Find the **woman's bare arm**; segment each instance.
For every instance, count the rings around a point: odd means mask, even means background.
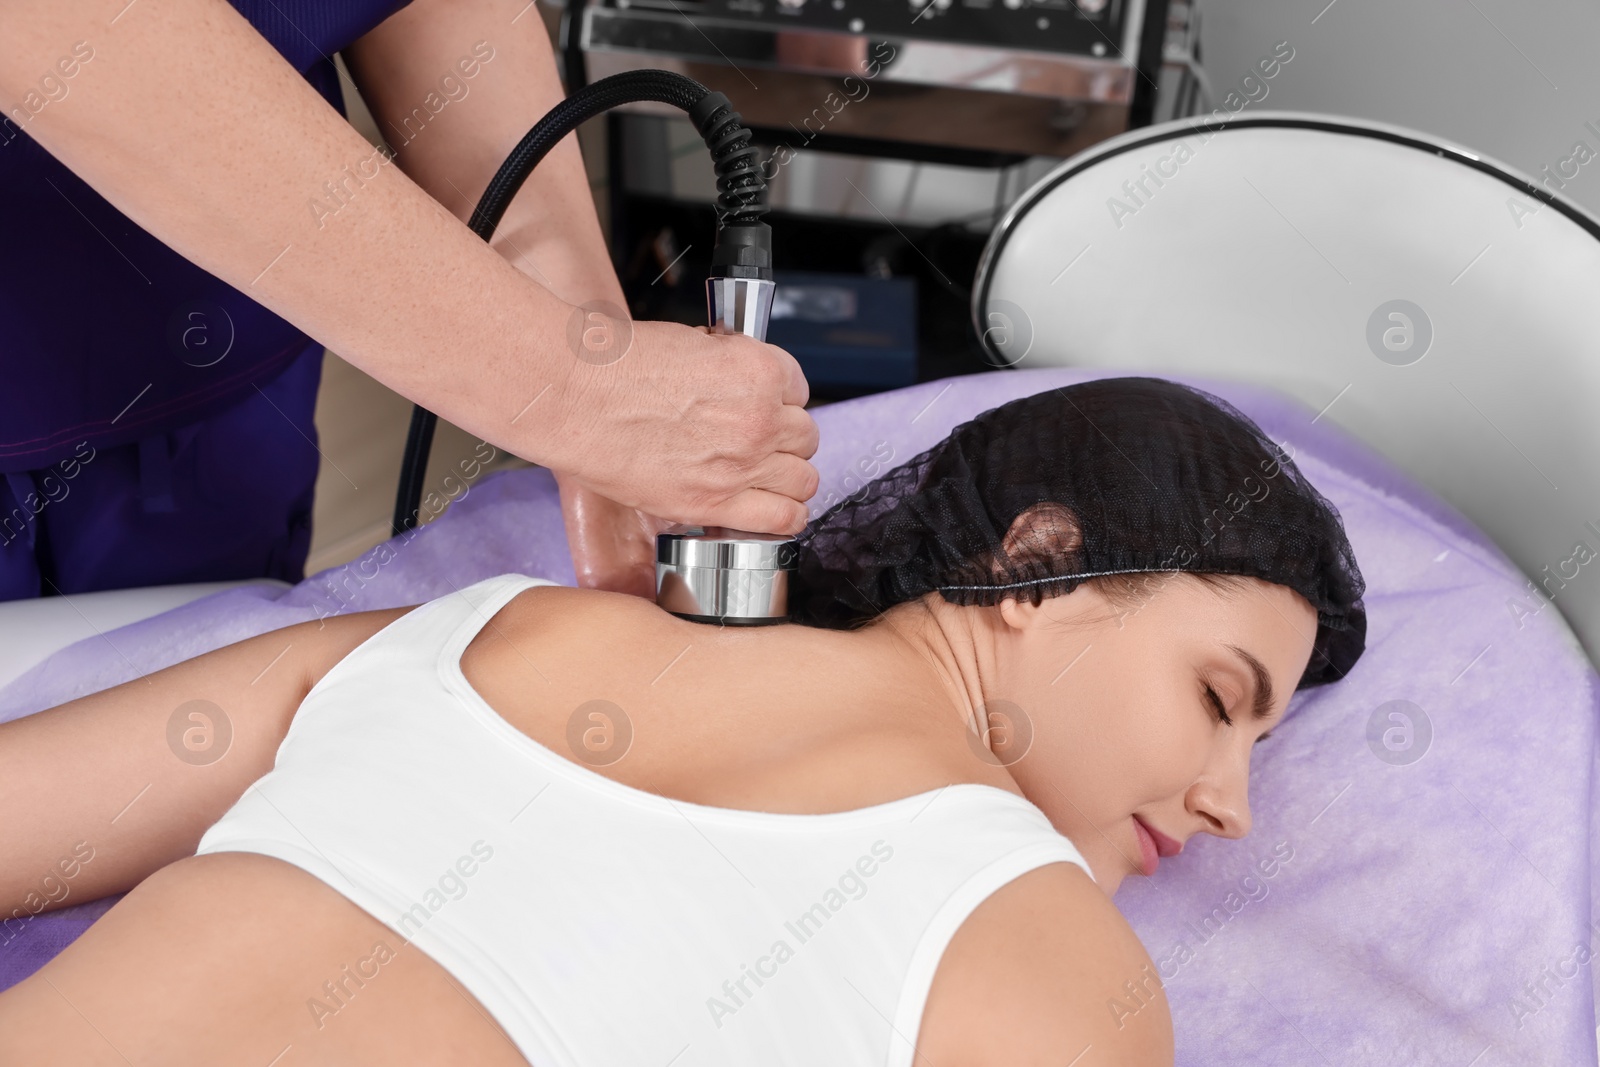
[[[0,726],[0,943],[19,919],[48,909],[128,890],[165,865],[193,853],[203,833],[270,767],[301,699],[330,668],[363,641],[411,608],[358,613],[282,628],[220,648],[140,678]]]
[[[1131,925],[1094,881],[1073,863],[1055,862],[1032,870],[995,891],[976,908],[949,942],[931,987],[918,1040],[919,1061],[963,1067],[1055,1067],[1068,1063],[1083,1067],[1172,1067],[1175,1051],[1171,1013],[1161,977]]]

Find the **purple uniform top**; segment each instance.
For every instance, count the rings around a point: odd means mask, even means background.
[[[315,344],[299,329],[176,253],[125,216],[29,137],[27,127],[35,115],[71,92],[75,79],[94,76],[94,40],[74,43],[11,112],[0,117],[0,188],[5,191],[0,247],[0,472],[37,470],[71,457],[85,443],[94,450],[134,442],[151,434],[195,422],[237,403]],[[238,11],[343,115],[345,108],[331,57],[410,0],[229,0]]]

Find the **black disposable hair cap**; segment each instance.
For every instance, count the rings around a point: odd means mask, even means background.
[[[951,604],[993,605],[1008,597],[1039,601],[1070,592],[1085,580],[1099,575],[1178,571],[1249,576],[1288,587],[1311,603],[1319,620],[1312,654],[1298,689],[1344,678],[1365,649],[1364,583],[1337,510],[1253,421],[1225,401],[1201,389],[1155,377],[1115,377],[1088,381],[1013,400],[957,426],[944,440],[879,478],[812,521],[797,539],[798,567],[790,591],[790,620],[831,629],[856,629],[893,606],[937,591]]]

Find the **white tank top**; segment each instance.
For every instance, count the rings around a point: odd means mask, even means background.
[[[818,815],[755,812],[696,805],[633,789],[553,752],[500,718],[465,680],[459,658],[476,633],[517,593],[546,580],[504,574],[423,605],[380,631],[334,666],[303,700],[269,771],[202,837],[197,854],[237,851],[267,854],[306,870],[386,925],[395,937],[340,972],[306,1007],[319,1022],[338,1012],[403,944],[414,943],[478,998],[534,1067],[785,1065],[910,1065],[925,1003],[941,954],[961,923],[989,894],[1026,872],[1050,863],[1075,862],[1094,877],[1078,849],[1027,800],[996,787],[966,782],[858,810]]]

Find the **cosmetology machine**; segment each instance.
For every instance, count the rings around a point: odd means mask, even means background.
[[[725,96],[683,75],[659,69],[619,73],[578,89],[549,112],[522,139],[489,183],[468,224],[475,234],[488,242],[516,193],[547,152],[585,121],[623,103],[651,100],[685,110],[711,152],[717,182],[719,221],[706,292],[709,325],[714,332],[742,333],[765,341],[774,292],[770,229],[765,220],[767,187],[749,133]],[[703,623],[761,625],[786,621],[788,585],[796,560],[794,541],[784,536],[678,523],[657,536],[657,603],[675,615]],[[436,416],[419,405],[413,411],[391,530],[395,536],[416,525]]]

